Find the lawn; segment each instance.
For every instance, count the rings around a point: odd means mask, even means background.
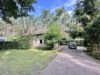
[[[30,49],[28,50],[14,50],[0,51],[0,75],[39,75],[39,74],[48,64],[49,63],[51,62],[58,53],[56,50],[43,51],[36,49]]]

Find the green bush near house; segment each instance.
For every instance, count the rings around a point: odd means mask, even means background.
[[[15,39],[11,38],[13,39],[10,39],[10,41],[6,41],[0,42],[0,48],[1,50],[10,49],[28,49],[32,47],[32,40],[33,36],[27,35],[23,35],[25,36],[18,36],[13,38]]]
[[[0,43],[0,50],[11,49],[18,49],[18,42],[12,41],[3,41],[1,42]]]
[[[59,24],[55,23],[54,22],[51,26],[50,24],[49,31],[44,35],[44,39],[46,44],[46,48],[51,50],[52,49],[54,48],[54,44],[59,43],[59,39],[60,40],[62,36],[61,31]]]
[[[59,40],[59,44],[62,45],[67,45],[67,39],[65,38],[63,38]]]
[[[32,40],[33,36],[26,35],[24,36],[17,36],[19,37],[15,40],[18,42],[18,48],[21,49],[27,49],[31,48],[32,44],[31,46],[32,42]]]
[[[52,50],[54,46],[54,43],[56,43],[51,40],[47,40],[46,43],[45,48],[49,50]]]

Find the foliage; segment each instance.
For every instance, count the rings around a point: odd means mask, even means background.
[[[22,35],[28,35],[33,34],[35,26],[40,25],[45,26],[43,27],[47,27],[47,30],[51,24],[55,22],[56,22],[60,24],[61,25],[63,25],[61,27],[64,32],[65,28],[67,28],[68,23],[69,19],[70,16],[69,16],[67,11],[63,8],[63,11],[61,15],[59,16],[57,16],[57,13],[51,13],[50,10],[43,10],[42,14],[38,17],[34,16],[20,17],[16,19],[15,20],[12,16],[10,19],[10,20],[12,23],[12,25],[6,24],[5,22],[1,21],[0,22],[1,23],[0,28],[0,33],[1,31],[0,35],[6,36],[19,35],[19,34]],[[57,20],[55,21],[54,20],[55,17],[57,17]],[[57,9],[58,10],[61,8]]]
[[[67,45],[71,42],[75,42],[77,46],[83,46],[84,44],[84,39],[80,38],[76,38],[78,39],[67,39]]]
[[[100,37],[100,15],[99,18],[98,16],[96,20],[95,18],[95,21],[91,24],[89,24],[91,25],[86,28],[86,33],[87,31],[88,36],[85,37],[90,37],[87,39],[92,39],[88,41],[92,43],[93,41],[93,44],[97,44],[98,46],[98,51],[99,49]]]
[[[44,10],[42,16],[44,17],[42,18],[47,18],[47,17],[50,13],[50,11],[48,10]]]
[[[93,23],[92,27],[95,33],[95,40],[96,38],[98,42],[100,42],[100,38],[99,40],[100,36],[100,16],[98,17],[97,18]]]
[[[70,31],[70,36],[74,39],[77,37],[82,37],[83,35],[84,30],[81,26],[74,24],[76,25],[71,24],[69,27],[70,29],[69,33]]]
[[[31,46],[32,42],[32,40],[33,36],[25,35],[27,36],[17,36],[19,37],[15,40],[18,42],[18,48],[21,49],[27,49],[31,48],[32,44]]]
[[[45,10],[41,13],[43,14],[40,16],[41,21],[42,19],[42,24],[45,25],[49,25],[51,21],[50,21],[52,18],[52,14],[51,16],[50,10]]]
[[[79,22],[84,26],[86,26],[88,22],[89,22],[93,21],[98,13],[99,11],[100,13],[98,6],[97,8],[97,3],[100,1],[96,0],[81,0],[83,1],[80,0],[78,1],[77,2],[75,12],[75,16],[78,22]]]
[[[34,3],[36,3],[36,0],[0,0],[0,17],[5,21],[9,23],[11,23],[9,19],[7,18],[11,17],[18,18],[16,17],[22,16],[26,16],[27,15],[29,11],[34,11],[34,9],[32,5]]]
[[[100,40],[98,39],[100,39],[99,35],[100,37],[99,33],[100,35],[99,30],[100,30],[99,27],[100,29],[99,22],[100,18],[98,18],[98,16],[100,13],[100,7],[99,9],[100,5],[99,6],[100,1],[98,0],[82,0],[81,2],[81,0],[77,2],[75,12],[76,20],[80,23],[81,23],[85,31],[84,36],[85,40],[85,44],[87,44],[90,48],[91,53],[94,49],[94,44],[97,44],[98,45],[98,49],[99,51],[99,46]]]
[[[65,9],[66,8],[63,7],[56,9],[56,13],[53,19],[53,21],[56,21],[61,24],[66,26],[68,22],[70,19],[70,17],[68,13]]]
[[[44,35],[44,38],[47,45],[48,46],[51,48],[53,48],[53,47],[56,42],[57,44],[61,37],[61,31],[59,25],[57,23],[53,23],[55,24],[50,25],[49,31]]]
[[[76,38],[78,39],[75,39],[75,41],[78,47],[79,46],[83,46],[84,44],[84,39],[80,38]]]
[[[64,7],[57,9],[56,12],[56,16],[61,16],[64,11],[65,13],[65,11]]]
[[[18,49],[18,42],[14,41],[2,41],[4,42],[0,42],[0,48],[1,50],[14,49]]]
[[[59,44],[62,45],[67,45],[67,39],[66,38],[62,38],[59,40]]]
[[[93,53],[89,53],[89,55],[94,57],[95,59],[99,59],[100,61],[100,53],[98,52],[91,52]]]
[[[28,49],[32,47],[32,40],[33,36],[32,36],[26,35],[28,36],[15,36],[10,38],[9,41],[6,41],[0,42],[0,49],[4,50],[9,49]]]

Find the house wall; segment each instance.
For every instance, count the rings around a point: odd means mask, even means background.
[[[44,46],[44,40],[42,36],[35,36],[35,38],[33,40],[33,46],[35,47]]]

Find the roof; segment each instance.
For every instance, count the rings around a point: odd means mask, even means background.
[[[34,35],[40,35],[44,34],[48,31],[47,27],[42,25],[39,25],[35,27],[34,31]]]

